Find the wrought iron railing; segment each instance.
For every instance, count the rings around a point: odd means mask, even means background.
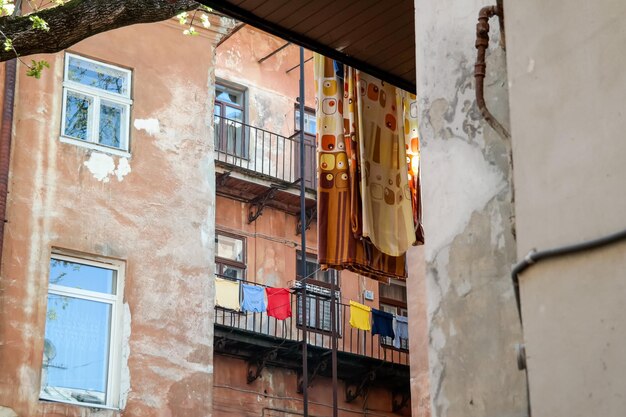
[[[299,299],[299,291],[294,291],[289,298],[293,317],[283,320],[279,320],[264,313],[238,312],[215,306],[215,323],[221,325],[249,332],[292,341],[302,341],[302,324]],[[350,317],[349,304],[343,303],[339,295],[337,305],[337,341],[338,351],[359,355],[408,366],[409,362],[408,350],[395,348],[382,338],[369,332],[353,328],[349,323]],[[330,316],[330,311],[321,311],[329,309],[330,303],[329,291],[322,287],[307,285],[307,321],[310,325],[306,328],[308,345],[331,349]],[[239,281],[247,284],[265,287],[261,284],[245,281]]]
[[[300,148],[299,133],[287,137],[259,128],[251,126],[242,122],[216,115],[214,116],[216,161],[253,173],[271,180],[277,180],[289,183],[295,182],[300,176],[299,164]],[[316,170],[315,147],[314,139],[308,137],[305,141],[305,182],[308,188],[316,190]]]

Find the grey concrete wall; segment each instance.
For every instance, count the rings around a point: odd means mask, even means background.
[[[550,1],[530,0],[523,2],[507,2],[507,32],[513,150],[515,165],[516,205],[518,232],[518,257],[522,258],[531,248],[544,249],[599,237],[626,227],[626,197],[624,182],[626,178],[626,141],[623,137],[626,126],[623,103],[626,95],[626,81],[624,45],[626,41],[626,4],[621,1]],[[626,361],[622,352],[626,337],[623,317],[626,289],[623,276],[626,265],[626,245],[622,244],[595,251],[541,263],[521,275],[524,338],[527,350],[532,411],[534,416],[622,416],[626,405]]]
[[[478,0],[466,1],[444,0],[436,2],[416,0],[417,89],[421,119],[424,206],[427,241],[425,246],[429,331],[429,359],[432,415],[437,417],[470,416],[526,416],[525,375],[518,371],[515,362],[514,345],[522,340],[509,273],[516,256],[510,151],[510,145],[484,123],[476,107],[473,75],[475,27],[479,9],[490,3]],[[498,46],[497,22],[495,20],[487,66],[486,95],[488,104],[498,119],[508,127],[507,83],[504,52]]]

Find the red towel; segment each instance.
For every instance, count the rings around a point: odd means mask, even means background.
[[[274,317],[279,320],[284,320],[292,315],[291,309],[290,294],[289,290],[285,288],[270,288],[266,288],[267,298],[267,315]]]

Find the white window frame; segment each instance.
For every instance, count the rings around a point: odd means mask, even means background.
[[[130,156],[129,150],[130,140],[130,113],[133,102],[131,98],[132,84],[132,71],[128,69],[116,66],[84,57],[76,54],[65,53],[62,106],[61,132],[60,141],[121,156]],[[122,72],[127,75],[128,86],[126,95],[112,93],[68,79],[69,73],[69,64],[70,58],[72,58],[110,68],[116,71]],[[82,95],[87,95],[93,99],[92,105],[90,106],[88,120],[87,139],[83,140],[65,135],[66,111],[67,95],[68,91]],[[100,107],[100,103],[102,99],[124,106],[125,108],[123,119],[121,124],[120,143],[120,147],[116,148],[98,143],[99,121],[99,114],[97,114]]]
[[[316,121],[316,114],[314,110],[305,107],[304,128],[304,133],[311,136],[315,136],[317,133],[317,125],[315,132],[311,132],[310,128],[311,124],[310,121],[312,120]],[[300,109],[300,105],[296,104],[294,112],[294,120],[295,132],[299,132],[300,124],[300,115],[299,117]]]
[[[62,254],[63,252],[53,251],[49,259],[61,260],[111,270],[116,273],[116,289],[115,294],[109,294],[58,285],[49,283],[46,295],[52,294],[103,303],[111,304],[111,315],[107,377],[107,383],[105,397],[105,404],[91,403],[60,399],[45,395],[40,387],[39,399],[48,401],[64,403],[93,408],[118,410],[121,403],[120,388],[122,349],[121,343],[123,328],[123,307],[124,271],[125,262],[103,259],[96,256],[89,257]]]

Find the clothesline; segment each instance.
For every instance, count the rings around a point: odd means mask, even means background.
[[[234,282],[239,282],[243,285],[244,284],[256,286],[264,288],[275,288],[267,285],[249,281],[245,281],[238,280],[236,281],[229,278],[222,278]],[[350,298],[342,296],[340,290],[335,293],[340,295],[335,297],[341,301],[340,305],[349,306]],[[330,295],[322,295],[308,292],[308,297],[313,296],[317,298],[319,296],[327,298],[330,300]],[[242,315],[247,312],[240,312]],[[305,279],[298,281],[301,282]],[[218,276],[221,278],[223,276]],[[325,286],[321,288],[326,288]]]
[[[258,285],[242,284],[238,281],[231,281],[216,277],[216,305],[225,308],[238,312],[242,310],[246,313],[265,313],[270,317],[274,317],[278,320],[284,320],[292,317],[291,300],[291,291],[286,288],[276,288]],[[350,311],[350,325],[359,330],[370,331],[383,337],[391,337],[394,341],[394,346],[400,347],[401,339],[408,339],[408,321],[405,317],[372,308],[350,299],[349,303]],[[243,297],[239,297],[242,292]]]

